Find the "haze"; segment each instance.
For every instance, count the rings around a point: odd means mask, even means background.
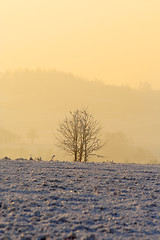
[[[160,0],[129,0],[115,0],[111,1],[105,0],[83,0],[79,1],[69,0],[33,0],[6,0],[4,1],[0,0],[0,7],[0,72],[5,72],[6,70],[25,69],[25,68],[34,69],[40,68],[45,69],[55,69],[67,72],[71,72],[78,76],[83,76],[88,79],[92,80],[97,78],[103,80],[106,84],[123,85],[129,85],[137,88],[143,82],[147,82],[151,84],[154,89],[160,89],[160,70],[159,65],[160,57],[160,13],[159,15],[160,4]]]
[[[69,113],[70,110],[74,110],[78,107],[79,108],[87,107],[88,109],[101,124],[103,129],[103,137],[107,144],[99,154],[105,157],[99,160],[105,161],[109,160],[125,162],[152,163],[159,163],[160,155],[159,145],[160,139],[160,114],[159,110],[160,98],[160,91],[153,90],[145,83],[140,89],[136,90],[124,86],[118,87],[106,85],[102,82],[96,81],[88,81],[63,72],[38,70],[36,71],[27,70],[23,71],[9,72],[0,75],[0,84],[1,88],[0,103],[0,114],[1,118],[0,125],[0,159],[6,155],[13,158],[18,157],[41,157],[48,161],[55,153],[56,159],[65,160],[71,159],[63,154],[64,153],[56,148],[56,132],[59,121],[63,120]]]
[[[105,155],[104,161],[109,160],[127,162],[156,163],[160,161],[160,114],[159,110],[160,100],[160,69],[159,65],[160,59],[160,0],[138,0],[83,0],[79,1],[71,0],[4,0],[0,0],[0,114],[0,157],[8,156],[13,158],[18,157],[42,157],[48,161],[55,153],[57,158],[64,161],[67,157],[55,148],[55,136],[58,122],[64,118],[71,109],[87,107],[102,124],[105,141],[109,139],[107,147],[99,154]]]

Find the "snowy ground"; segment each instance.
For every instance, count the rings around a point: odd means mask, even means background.
[[[34,239],[38,240],[61,239],[65,240],[74,239],[84,239],[88,240],[103,239],[107,240],[118,239],[147,239],[149,240],[160,239],[160,165],[143,165],[127,164],[97,163],[83,163],[51,162],[20,160],[0,160],[0,239],[6,240],[13,239],[29,240]]]

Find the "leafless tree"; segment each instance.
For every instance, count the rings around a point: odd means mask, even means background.
[[[98,122],[99,121],[95,120],[91,113],[88,112],[88,110],[80,110],[78,109],[73,112],[70,112],[70,118],[66,117],[63,121],[59,123],[57,141],[58,139],[58,143],[57,146],[64,150],[67,153],[73,156],[74,156],[74,161],[76,161],[83,162],[81,161],[87,162],[89,157],[92,155],[96,155],[94,152],[100,149],[103,145],[101,139],[101,127]]]
[[[34,144],[35,139],[38,137],[37,133],[35,129],[30,129],[27,133],[28,138],[30,139],[32,144]]]

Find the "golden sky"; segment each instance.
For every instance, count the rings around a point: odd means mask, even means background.
[[[22,68],[30,68],[55,69],[73,73],[79,76],[83,76],[89,79],[93,79],[97,78],[102,80],[106,83],[121,85],[122,84],[128,84],[134,87],[138,87],[140,82],[148,82],[156,89],[160,89],[160,0],[59,0],[0,0],[0,72]]]

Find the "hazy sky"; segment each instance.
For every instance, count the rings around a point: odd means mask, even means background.
[[[148,81],[155,88],[160,88],[160,0],[75,0],[0,0],[0,71],[21,68],[33,68],[56,69],[74,73],[75,75],[87,77],[89,79],[93,79],[97,78],[103,80],[107,83],[118,84],[129,84],[136,87],[142,82]]]

